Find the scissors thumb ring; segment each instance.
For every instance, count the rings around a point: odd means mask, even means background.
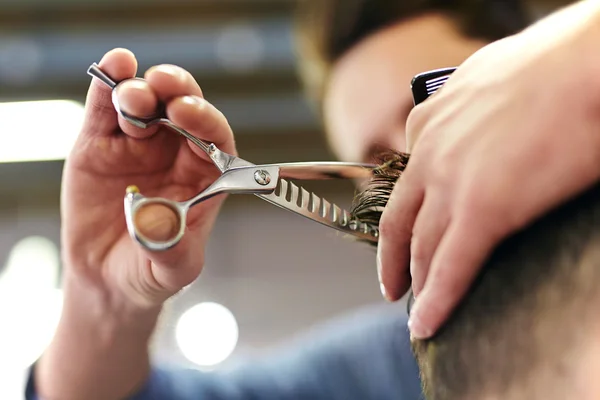
[[[131,186],[127,188],[127,193],[124,200],[125,204],[125,215],[129,233],[135,239],[146,245],[149,249],[158,250],[166,250],[172,247],[181,240],[185,231],[185,219],[187,210],[185,206],[177,202],[162,198],[152,198],[146,197],[141,194],[136,186]]]

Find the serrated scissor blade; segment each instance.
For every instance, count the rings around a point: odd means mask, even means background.
[[[284,179],[280,179],[277,187],[274,192],[267,194],[255,194],[259,197],[273,204],[290,211],[337,230],[357,237],[369,241],[377,242],[378,238],[378,230],[374,227],[362,222],[352,220],[349,212],[334,204],[295,184]]]

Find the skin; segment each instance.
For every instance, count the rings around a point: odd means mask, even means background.
[[[325,120],[330,146],[341,159],[351,161],[370,161],[372,149],[377,145],[411,153],[411,160],[382,217],[377,261],[382,293],[390,301],[399,299],[411,284],[417,299],[409,323],[413,337],[426,338],[435,333],[464,295],[486,256],[498,242],[549,209],[592,184],[598,178],[597,107],[599,61],[593,43],[599,42],[598,2],[585,1],[560,11],[518,35],[480,49],[484,44],[461,37],[450,21],[442,16],[429,14],[388,28],[363,41],[340,60],[334,69],[325,100]],[[426,70],[461,65],[444,88],[422,105],[413,109],[410,91],[405,89],[413,76]],[[545,161],[551,158],[559,161],[548,168]],[[514,188],[528,188],[515,195]],[[436,48],[424,54],[422,48]],[[518,153],[514,143],[520,144]]]
[[[453,20],[442,14],[427,13],[399,23],[373,34],[354,47],[333,66],[324,101],[324,117],[328,142],[338,158],[344,161],[369,162],[377,146],[402,151],[407,151],[406,121],[413,107],[413,99],[409,86],[412,78],[419,73],[439,68],[459,65],[474,53],[485,46],[485,42],[466,37],[459,30]],[[390,300],[398,293],[406,292],[411,276],[404,276],[400,287],[388,296],[382,284],[383,296]],[[414,269],[411,274],[416,287],[420,287],[425,277]],[[378,77],[369,79],[363,77]]]
[[[467,38],[461,34],[452,20],[444,15],[430,13],[400,22],[369,36],[350,50],[333,66],[324,99],[324,121],[329,144],[338,158],[344,161],[361,162],[370,161],[374,147],[378,145],[400,151],[406,151],[406,121],[413,105],[410,83],[413,77],[419,73],[434,69],[459,65],[468,57],[485,45],[483,41]]]
[[[595,0],[559,20],[563,27],[517,38],[513,46],[500,45],[471,59],[451,84],[410,114],[405,137],[412,149],[411,163],[390,201],[381,224],[380,258],[382,279],[390,298],[396,298],[407,285],[408,254],[413,226],[431,227],[417,230],[417,243],[430,243],[421,254],[423,271],[431,270],[423,292],[417,300],[421,322],[413,323],[413,328],[428,323],[429,331],[448,313],[476,273],[480,258],[501,235],[489,229],[493,221],[507,231],[597,179],[600,120],[595,112],[599,95],[597,43],[600,38],[598,18],[589,22],[600,6]],[[36,366],[36,387],[41,398],[105,400],[126,398],[143,384],[149,372],[148,344],[164,301],[198,277],[203,267],[205,245],[224,197],[216,197],[198,206],[189,214],[187,236],[173,250],[157,253],[146,252],[129,239],[125,226],[122,201],[126,186],[136,183],[144,194],[182,200],[197,192],[218,176],[214,165],[179,136],[164,130],[140,130],[119,119],[113,108],[108,88],[92,80],[86,104],[86,118],[79,137],[64,168],[62,191],[62,250],[64,262],[64,299],[62,316],[53,341]],[[162,65],[145,72],[145,82],[133,81],[117,94],[125,111],[141,117],[151,114],[159,98],[167,103],[167,116],[185,129],[235,155],[234,137],[224,116],[202,98],[202,91],[189,73],[175,66]],[[138,72],[134,54],[119,48],[106,54],[99,65],[116,80],[131,78]],[[433,58],[401,70],[386,87],[405,87],[415,73],[446,64],[456,65],[478,46],[474,45],[459,58]],[[143,232],[160,237],[172,229],[162,208],[143,215]],[[429,222],[463,221],[440,243],[446,254],[437,255],[428,269],[423,261],[433,254],[440,227]],[[539,93],[542,82],[546,85],[540,104],[514,101],[525,93]],[[425,192],[437,207],[417,217]],[[471,81],[470,77],[485,76],[499,67],[496,82]],[[527,188],[507,201],[495,201],[498,193],[515,193],[514,188]],[[404,116],[392,124],[391,112],[388,123],[403,132]],[[330,118],[330,131],[340,131],[340,119]],[[539,155],[557,162],[548,168]],[[409,109],[406,99],[394,110]],[[349,157],[361,157],[359,151],[349,149]],[[414,58],[393,53],[401,62]],[[445,35],[432,44],[445,43]],[[536,173],[523,174],[533,167]],[[364,106],[377,100],[375,95]],[[478,226],[477,218],[487,223]]]
[[[197,278],[203,267],[205,245],[224,196],[218,196],[195,207],[188,216],[186,236],[171,250],[154,253],[145,251],[130,239],[126,229],[123,207],[123,196],[128,185],[136,184],[143,194],[179,200],[190,198],[216,179],[218,171],[203,152],[173,132],[155,127],[144,130],[134,127],[117,116],[111,101],[109,88],[97,80],[92,80],[87,98],[85,123],[64,168],[62,187],[62,252],[65,266],[63,311],[54,339],[36,366],[36,384],[41,397],[51,399],[120,399],[135,391],[147,377],[149,369],[148,344],[164,301]],[[187,71],[173,65],[159,65],[145,72],[143,81],[127,81],[118,91],[119,103],[126,112],[139,117],[152,115],[159,99],[167,103],[166,114],[175,124],[233,154],[236,150],[232,132],[224,116],[202,97],[202,90]],[[124,49],[115,49],[104,56],[98,65],[117,81],[134,77],[138,71],[134,54]],[[171,212],[160,207],[147,210],[139,217],[140,230],[158,240],[170,232],[174,221]]]
[[[409,324],[413,337],[430,338],[449,316],[465,294],[487,256],[500,241],[558,205],[588,188],[600,179],[600,77],[600,58],[596,49],[600,38],[600,2],[582,1],[562,10],[532,26],[520,34],[487,46],[463,63],[442,89],[411,112],[407,125],[407,148],[412,154],[400,184],[395,187],[381,220],[378,259],[382,282],[390,298],[398,299],[407,285],[407,266],[417,278],[412,287],[417,296]]]

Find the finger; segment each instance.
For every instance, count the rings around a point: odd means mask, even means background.
[[[96,136],[113,134],[118,128],[118,122],[116,110],[114,108],[111,97],[111,88],[104,83],[97,79],[93,78],[87,95],[85,117],[82,131],[82,135]],[[118,81],[134,77],[137,71],[137,61],[133,53],[128,50],[119,48],[107,52],[98,64],[100,68],[110,76],[113,80]]]
[[[117,87],[116,92],[119,106],[125,113],[134,117],[141,118],[149,117],[156,113],[158,105],[158,100],[156,95],[150,86],[146,81],[139,79],[131,79],[123,82]],[[158,130],[159,126],[154,126],[144,129],[135,126],[119,115],[119,125],[122,131],[128,135],[135,138],[145,138],[151,136]]]
[[[205,201],[197,206],[193,211],[202,220],[186,228],[186,232],[178,244],[166,251],[151,251],[144,248],[139,249],[150,262],[138,272],[141,276],[136,277],[135,282],[144,282],[143,295],[150,298],[152,304],[160,304],[186,286],[192,283],[200,274],[204,265],[205,251],[205,243],[217,215],[218,205],[222,203],[223,197],[219,196]],[[139,231],[153,240],[165,240],[173,237],[173,233],[179,229],[179,219],[169,208],[158,205],[154,207],[144,207],[143,212],[136,215],[136,225]]]
[[[146,72],[144,80],[138,79],[123,82],[117,90],[119,104],[123,110],[133,116],[142,118],[151,116],[156,113],[159,100],[165,102],[177,96],[192,95],[202,96],[201,89],[190,73],[178,66],[165,64],[152,67]],[[152,135],[160,128],[156,126],[144,129],[134,126],[119,116],[119,123],[123,132],[135,138],[144,138]]]
[[[414,306],[409,323],[412,335],[416,338],[430,338],[447,319],[456,306],[463,297],[474,280],[481,265],[486,259],[496,240],[494,236],[481,230],[479,225],[463,220],[452,221],[441,239],[439,247],[434,256],[424,288],[418,297]]]
[[[146,80],[156,95],[161,101],[166,102],[176,97],[191,95],[203,97],[202,90],[196,81],[190,73],[184,69],[180,67],[168,64],[163,64],[149,68],[144,76]]]
[[[447,195],[443,195],[433,192],[427,192],[423,204],[418,213],[415,223],[412,236],[410,254],[410,272],[411,276],[413,293],[415,297],[419,295],[424,285],[433,256],[448,225],[449,221],[449,216],[447,210]]]
[[[424,192],[423,188],[418,184],[419,180],[413,178],[409,164],[402,177],[398,181],[382,214],[380,225],[380,234],[377,252],[378,272],[384,296],[391,301],[399,299],[404,294],[403,290],[408,286],[406,280],[410,255],[410,245],[414,223],[423,200]]]
[[[172,100],[167,106],[167,115],[173,122],[196,137],[208,142],[213,143],[223,151],[233,154],[236,152],[234,142],[233,133],[225,116],[211,104],[203,98],[196,96],[183,96]],[[205,152],[192,143],[188,143],[194,152],[203,157],[207,157]]]
[[[415,145],[418,139],[422,134],[422,132],[426,124],[428,115],[426,108],[425,109],[426,104],[421,104],[414,107],[409,114],[407,118],[406,125],[406,131],[405,138],[406,144],[405,148],[407,153],[413,153]]]

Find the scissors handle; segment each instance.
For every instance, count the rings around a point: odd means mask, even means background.
[[[203,191],[189,200],[179,202],[158,197],[144,197],[135,186],[128,187],[125,202],[125,213],[127,227],[131,237],[150,250],[158,251],[170,249],[181,240],[185,232],[188,211],[192,207],[219,194],[253,194],[270,203],[342,232],[370,241],[376,241],[378,236],[377,229],[363,222],[353,220],[348,212],[335,204],[286,180],[282,176],[288,164],[254,165],[230,169]],[[160,206],[170,211],[177,223],[177,228],[172,231],[169,236],[158,239],[150,237],[139,224],[138,217],[146,208]],[[316,163],[291,163],[292,170],[285,175],[308,175],[321,173],[337,163]],[[362,177],[365,169],[357,165],[351,165],[351,177]],[[338,177],[326,175],[325,180]],[[303,168],[307,172],[301,173]]]
[[[129,80],[137,80],[141,78],[131,78],[120,82],[116,82],[109,76],[105,72],[101,70],[97,63],[93,63],[88,69],[88,74],[98,79],[112,89],[112,94],[111,99],[117,113],[124,119],[135,126],[144,129],[154,125],[163,125],[175,131],[205,151],[217,168],[222,172],[234,167],[238,167],[246,165],[240,162],[241,160],[234,156],[220,150],[213,144],[198,138],[176,125],[166,116],[164,104],[160,104],[157,111],[153,116],[142,118],[131,115],[122,109],[118,101],[117,90],[120,84]]]
[[[279,179],[279,171],[277,167],[250,166],[231,169],[222,175],[206,189],[189,200],[179,202],[159,197],[145,197],[135,185],[127,188],[124,202],[126,222],[130,236],[149,250],[158,251],[166,250],[176,245],[183,237],[186,227],[188,210],[193,206],[220,194],[254,194],[258,195],[271,193],[276,189]],[[151,237],[151,233],[145,232],[139,221],[139,215],[151,207],[161,207],[165,210],[170,212],[176,221],[177,227],[171,231],[169,235],[163,235],[159,238]]]

